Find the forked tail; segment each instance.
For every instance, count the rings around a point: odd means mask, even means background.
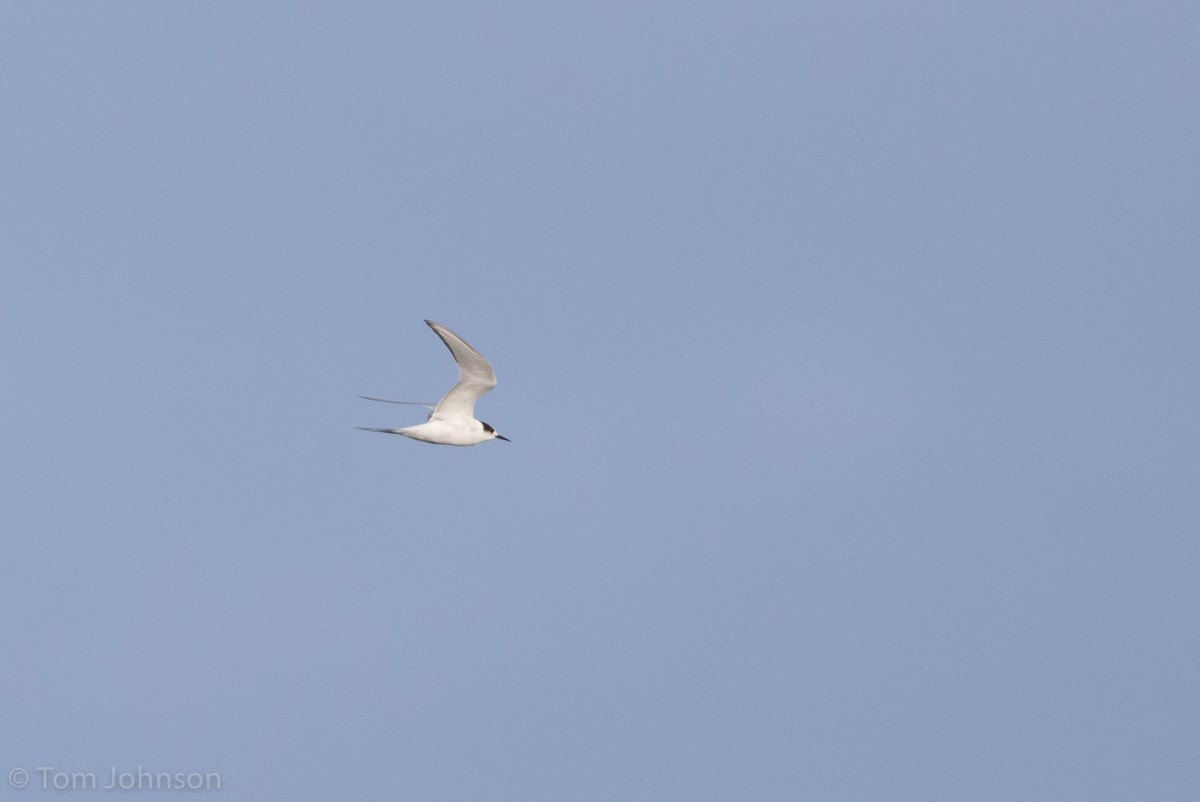
[[[420,402],[393,400],[367,396],[358,396],[362,399],[385,403],[423,406],[432,409],[437,405],[425,402]]]

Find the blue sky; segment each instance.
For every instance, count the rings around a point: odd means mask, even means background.
[[[1192,799],[1199,795],[1200,486],[1200,148],[1198,12],[1180,3],[283,4],[7,3],[0,35],[0,329],[2,489],[0,795],[44,799],[38,767],[108,779],[110,771],[217,772],[221,799],[625,800],[772,799]],[[514,442],[448,449],[353,430],[419,422],[421,411],[367,403],[358,394],[435,400],[453,382],[453,364],[422,318],[448,324],[490,357],[501,384],[476,411]]]

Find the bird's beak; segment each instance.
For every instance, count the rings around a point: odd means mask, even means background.
[[[511,442],[508,438],[497,434],[495,439],[503,440],[507,442]]]

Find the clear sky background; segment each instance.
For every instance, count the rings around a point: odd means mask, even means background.
[[[10,769],[32,774],[20,799],[46,798],[36,768],[67,772],[220,772],[220,799],[607,800],[935,800],[1194,799],[1200,796],[1200,55],[1200,14],[1192,3],[1130,3],[5,3],[0,31],[0,493],[0,797],[12,796]],[[511,440],[458,450],[353,430],[420,422],[424,411],[359,401],[358,393],[434,401],[454,382],[454,363],[422,318],[450,325],[491,359],[501,383],[477,411]]]

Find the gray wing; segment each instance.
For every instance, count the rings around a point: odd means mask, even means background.
[[[491,365],[482,355],[461,337],[449,329],[431,320],[424,321],[440,337],[452,354],[459,368],[459,381],[435,406],[431,418],[474,417],[474,405],[481,396],[496,386],[497,382]]]

